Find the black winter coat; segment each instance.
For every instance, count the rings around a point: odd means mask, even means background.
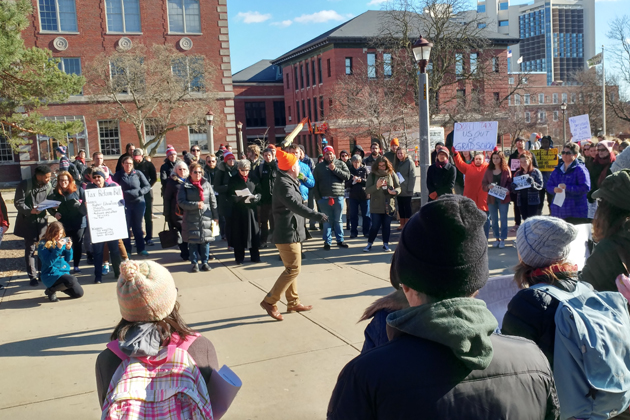
[[[132,170],[128,175],[124,170],[116,173],[111,179],[118,184],[122,189],[125,202],[127,204],[144,202],[144,195],[148,193],[151,189],[151,187],[144,175],[140,171]]]
[[[170,229],[175,229],[181,232],[182,228],[183,213],[178,205],[177,198],[180,186],[184,183],[180,178],[173,174],[166,183],[163,196],[165,205],[164,208],[164,215],[165,219],[168,224]]]
[[[260,165],[254,170],[250,171],[250,175],[253,181],[256,185],[256,193],[261,193],[261,204],[271,204],[274,185],[277,174],[277,162],[273,161],[269,163],[265,161],[264,163]]]
[[[169,161],[171,160],[165,159],[164,164],[161,166],[160,171],[160,178],[162,186],[161,191],[162,191],[162,195],[164,194],[164,190],[167,182],[173,172],[173,169],[178,160],[174,162]]]
[[[218,162],[216,170],[213,185],[214,190],[218,195],[217,199],[219,214],[222,216],[229,217],[231,210],[231,202],[228,195],[228,183],[231,178],[238,175],[238,171],[236,163],[231,168],[224,162]]]
[[[181,236],[184,242],[196,244],[205,243],[215,240],[211,233],[211,224],[213,219],[218,219],[218,214],[216,200],[212,186],[204,177],[201,182],[203,190],[203,199],[204,205],[202,209],[198,209],[198,204],[201,200],[199,189],[188,179],[179,188],[177,198],[177,202],[179,206],[184,211],[183,216]]]
[[[53,188],[50,183],[40,186],[35,179],[28,179],[20,182],[16,189],[14,200],[14,205],[17,210],[17,215],[14,230],[14,234],[19,237],[27,239],[38,239],[44,234],[48,224],[47,219],[47,212],[43,211],[37,214],[31,214],[31,210],[37,205],[47,199]]]
[[[353,165],[350,165],[350,169],[349,167],[351,177],[346,183],[346,188],[350,190],[349,195],[349,199],[360,200],[367,200],[368,198],[365,192],[367,177],[367,171],[366,166],[362,165],[356,170]],[[361,178],[361,182],[353,183],[353,179],[355,176]]]
[[[74,193],[61,194],[55,189],[48,197],[48,199],[62,202],[57,209],[52,208],[47,211],[54,217],[57,212],[62,216],[59,220],[63,225],[66,232],[76,231],[87,226],[86,220],[87,210],[85,200],[85,191],[79,186]]]
[[[548,364],[538,348],[532,343],[521,338],[492,334],[493,360],[485,370],[472,370],[464,365],[449,348],[441,344],[407,334],[402,335],[355,358],[342,370],[328,407],[327,420],[377,420],[440,419],[484,420],[493,419],[528,420],[559,419],[559,408],[553,380]]]
[[[157,175],[155,167],[151,162],[144,160],[138,163],[134,162],[134,168],[138,171],[142,172],[151,187],[157,182]]]
[[[602,239],[595,247],[593,252],[586,261],[585,265],[580,275],[580,280],[587,282],[593,286],[595,290],[602,291],[617,291],[617,287],[615,281],[618,275],[627,272],[623,264],[630,268],[630,230],[623,229],[608,238]]]
[[[442,168],[435,163],[428,168],[427,177],[427,186],[429,193],[437,192],[438,197],[447,194],[452,194],[455,184],[457,174],[457,170],[455,166],[449,162]]]
[[[250,177],[246,183],[241,176],[237,175],[229,179],[228,186],[228,196],[231,202],[231,215],[228,222],[232,228],[227,230],[228,234],[228,242],[233,248],[254,249],[258,249],[260,245],[260,228],[258,220],[257,203],[245,203],[246,197],[240,197],[236,195],[236,191],[240,190],[247,189],[254,195],[256,186]]]
[[[302,242],[308,239],[305,228],[304,217],[321,222],[324,215],[315,211],[304,205],[299,188],[299,182],[283,171],[278,171],[276,180],[274,186],[272,204],[272,212],[274,219],[273,244],[286,244]]]

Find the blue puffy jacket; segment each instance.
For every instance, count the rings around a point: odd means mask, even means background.
[[[300,169],[300,173],[305,177],[300,180],[300,186],[299,184],[300,191],[303,201],[308,201],[309,190],[315,186],[315,181],[311,170],[307,164],[301,161],[299,163]]]
[[[45,241],[40,241],[38,245],[38,255],[41,262],[41,280],[47,288],[51,287],[61,276],[70,273],[70,261],[72,261],[73,253],[72,249],[66,249],[65,244],[62,248],[58,248],[55,243],[50,248],[46,248]]]

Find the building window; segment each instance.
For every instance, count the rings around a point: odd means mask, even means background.
[[[456,77],[457,79],[461,79],[463,74],[464,68],[463,54],[459,53],[455,54],[455,69]]]
[[[173,62],[172,67],[173,73],[179,78],[180,82],[186,85],[189,92],[200,92],[204,91],[203,76],[203,57],[183,57]]]
[[[540,104],[544,104],[544,95],[543,93],[539,93],[538,98],[539,105]]]
[[[567,93],[562,93],[562,101],[563,103],[567,103],[568,99],[568,97]]]
[[[266,127],[267,125],[266,121],[265,102],[245,102],[245,110],[246,124],[247,128],[260,127]]]
[[[316,84],[316,71],[315,60],[314,60],[310,63],[312,63],[312,85],[315,86]]]
[[[494,104],[497,105],[499,104],[500,100],[500,96],[499,92],[493,92],[493,96]]]
[[[168,0],[168,10],[169,32],[174,33],[201,33],[200,16],[200,4],[199,0]]]
[[[81,75],[81,62],[80,58],[67,58],[63,57],[65,58],[61,58],[58,66],[60,70],[67,74],[72,74]]]
[[[509,25],[509,21],[507,20],[501,20],[503,21],[499,21],[499,25],[497,26],[502,27],[508,27]]]
[[[465,106],[466,96],[466,90],[464,89],[459,89],[456,91],[457,105],[460,106]]]
[[[306,84],[307,89],[310,85],[310,78],[309,61],[305,62],[305,68]]]
[[[477,69],[478,53],[471,53],[470,56],[470,70],[471,74],[475,74],[477,73]]]
[[[305,103],[305,101],[303,98],[301,102],[301,107],[303,118],[307,118]]]
[[[313,106],[313,113],[314,119],[315,121],[319,121],[319,115],[317,102],[318,102],[316,97],[314,97],[312,98]]]
[[[300,79],[300,89],[303,89],[304,87],[304,71],[303,66],[301,63],[299,67]]]
[[[544,111],[539,111],[538,116],[538,121],[541,122],[545,122],[546,116],[546,112]]]
[[[521,104],[521,99],[520,94],[515,94],[514,97],[514,104],[518,106],[519,105]]]
[[[486,28],[487,24],[486,26],[486,23],[478,23],[477,26],[478,29],[482,29]]]
[[[530,94],[524,94],[524,105],[530,105]]]
[[[208,151],[207,134],[207,128],[204,126],[189,126],[189,147],[192,148],[192,146],[197,146],[203,151]],[[165,140],[160,143],[166,144]],[[159,153],[166,153],[164,152],[158,152]],[[214,151],[211,152],[214,153]]]
[[[390,53],[384,53],[383,56],[383,71],[384,77],[388,78],[392,77],[392,57]]]
[[[557,104],[558,102],[558,95],[559,94],[555,93],[553,95],[553,104]]]
[[[576,95],[575,93],[571,93],[571,103],[575,103],[576,101]]]
[[[499,10],[508,10],[509,3],[507,2],[503,2],[499,3]]]
[[[346,57],[345,60],[345,74],[347,75],[351,75],[352,73],[352,58],[350,57]]]
[[[322,96],[320,96],[320,121],[324,121],[324,97]]]
[[[62,32],[77,32],[78,30],[75,1],[73,0],[39,0],[39,8],[41,31]]]
[[[499,68],[500,70],[499,63],[499,58],[497,57],[493,57],[492,60],[492,64],[493,72],[498,73],[499,73]]]
[[[301,116],[300,112],[299,101],[296,101],[296,108],[297,118],[296,123],[299,123],[301,120]]]
[[[147,118],[144,123],[145,135],[145,144],[155,139],[164,129],[163,125],[160,120],[152,118]],[[154,153],[163,154],[166,152],[166,139],[167,138],[163,137],[158,144],[154,144],[148,148],[147,153],[150,154]],[[207,142],[205,141],[203,142],[206,143],[204,151],[207,150]]]
[[[287,73],[286,76],[286,88],[287,90],[290,89],[290,80],[289,73]]]
[[[530,123],[531,121],[531,113],[529,112],[525,112],[525,121],[526,123]]]
[[[310,98],[305,101],[307,102],[307,106],[308,114],[307,114],[310,121],[313,121],[312,116],[312,111]]]
[[[322,59],[320,58],[318,58],[318,79],[320,84],[324,83],[323,82],[322,75]]]
[[[68,133],[66,136],[65,140],[68,150],[68,156],[75,156],[80,149],[84,149],[89,157],[89,144],[87,140],[87,133],[85,129],[85,120],[83,116],[53,116],[51,117],[44,117],[45,120],[66,122],[69,121],[82,121],[84,129],[81,132],[72,134]],[[39,135],[37,137],[38,143],[39,161],[48,161],[55,160],[54,151],[58,145],[58,141],[59,140],[45,136]]]
[[[281,127],[286,125],[285,105],[284,101],[275,101],[273,102],[274,110],[274,125],[277,127]]]
[[[119,32],[123,33],[132,32],[141,32],[140,11],[140,7],[139,0],[106,0],[106,8],[107,28],[108,32]]]
[[[522,79],[522,83],[524,84],[528,84],[528,79],[527,77],[523,77]]]
[[[331,76],[331,64],[330,59],[327,59],[327,74],[330,79]]]
[[[477,13],[484,13],[486,12],[486,8],[485,4],[481,4],[483,5],[477,5]]]
[[[104,120],[102,121],[98,121],[100,151],[105,156],[119,156],[121,153],[120,137],[118,121],[114,120]]]
[[[558,121],[558,116],[559,112],[558,111],[554,111],[553,115],[553,119],[554,121]]]
[[[11,146],[8,141],[8,140],[4,135],[0,134],[0,162],[10,162],[14,161],[14,157],[13,152]]]
[[[292,111],[291,106],[288,106],[288,120],[291,121],[292,119]]]
[[[373,79],[377,77],[376,66],[376,54],[374,53],[368,53],[367,56],[367,74],[369,79]]]
[[[295,90],[297,91],[299,86],[298,79],[298,66],[294,66],[294,78]]]

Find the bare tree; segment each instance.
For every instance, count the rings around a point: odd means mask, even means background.
[[[588,114],[591,128],[596,131],[602,126],[602,110],[603,106],[602,93],[602,74],[594,68],[586,70],[580,71],[574,73],[574,79],[580,86],[579,91],[573,94],[573,100],[568,104],[567,111],[567,117]],[[607,104],[607,108],[611,108],[614,112],[607,112],[606,119],[607,131],[611,132],[615,132],[621,128],[621,122],[614,110],[618,108],[622,110],[619,103],[618,86],[614,85],[611,80],[607,80],[606,86]]]
[[[105,112],[113,118],[130,123],[135,127],[140,148],[146,149],[149,154],[154,155],[167,133],[181,127],[191,126],[200,127],[205,126],[204,115],[215,106],[215,95],[212,84],[216,71],[213,65],[201,55],[191,55],[178,52],[174,47],[166,45],[153,45],[150,49],[143,45],[138,45],[127,51],[118,51],[108,55],[100,55],[87,68],[85,74],[90,88],[89,97],[92,102],[100,104]]]
[[[621,82],[626,85],[630,85],[630,16],[626,15],[618,17],[610,23],[609,29],[607,37],[615,41],[615,46],[612,51],[614,59],[617,65],[618,76]],[[616,117],[626,122],[630,122],[630,107],[628,95],[623,93],[619,99],[619,95],[615,98],[609,96],[607,99],[607,104],[612,110]]]

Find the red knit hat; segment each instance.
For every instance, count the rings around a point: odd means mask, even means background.
[[[334,154],[335,152],[332,146],[327,146],[323,148],[323,153],[332,152]]]
[[[275,145],[271,144],[267,145],[267,148],[270,149],[275,150],[277,149]]]
[[[445,146],[439,146],[436,148],[437,154],[442,153],[444,153],[448,156],[450,156],[450,154],[448,150]]]
[[[175,154],[176,155],[177,153],[175,149],[171,144],[167,145],[166,154],[167,157],[171,155],[171,154]]]
[[[223,160],[226,161],[230,159],[235,159],[235,157],[233,153],[228,151],[223,154]]]

